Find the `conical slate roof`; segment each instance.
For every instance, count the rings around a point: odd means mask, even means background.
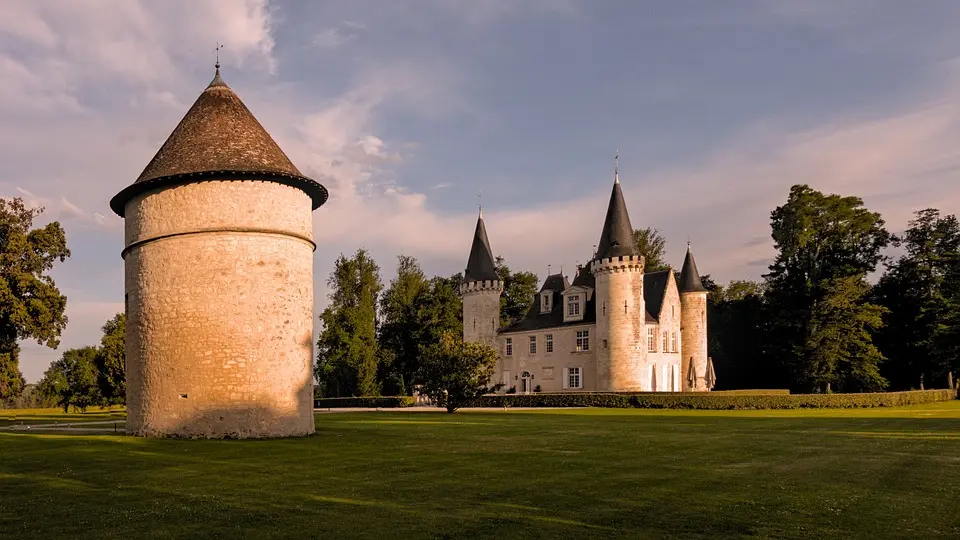
[[[494,280],[498,280],[499,277],[496,271],[494,259],[481,213],[478,218],[472,245],[463,279],[464,282]]]
[[[596,258],[601,259],[620,256],[639,255],[634,238],[633,230],[626,207],[619,181],[618,179],[614,184],[597,250]]]
[[[679,286],[679,292],[683,293],[690,292],[707,292],[707,290],[702,284],[690,246],[688,245],[686,255],[681,270]]]
[[[200,95],[135,182],[111,199],[111,208],[122,217],[125,203],[141,192],[158,187],[204,180],[246,179],[276,181],[302,189],[313,198],[313,209],[322,205],[328,196],[325,188],[317,182],[302,175],[237,95],[222,79],[218,68],[212,81]]]

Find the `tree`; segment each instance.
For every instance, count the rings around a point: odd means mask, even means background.
[[[766,295],[770,308],[771,320],[770,352],[794,374],[793,387],[811,391],[810,383],[839,375],[820,373],[823,365],[813,354],[812,343],[828,343],[836,328],[824,325],[836,324],[835,319],[828,317],[815,318],[814,308],[820,301],[830,305],[841,305],[840,299],[828,295],[847,294],[860,298],[859,289],[841,278],[864,279],[883,258],[881,251],[892,240],[879,214],[868,211],[859,198],[822,194],[805,185],[796,185],[791,188],[787,202],[771,213],[772,236],[778,254],[765,277],[767,289]]]
[[[638,252],[645,257],[645,272],[651,272],[671,269],[671,267],[666,261],[666,240],[662,235],[659,229],[648,227],[647,228],[634,230],[634,238]]]
[[[942,216],[936,208],[916,211],[904,234],[894,242],[905,247],[905,254],[887,266],[887,270],[874,288],[873,299],[888,309],[885,328],[877,336],[882,351],[890,358],[884,370],[895,387],[906,389],[922,386],[924,380],[930,385],[944,386],[957,366],[956,340],[951,329],[959,304],[952,284],[960,256],[960,223],[954,215]]]
[[[37,399],[43,403],[43,407],[63,406],[63,402],[62,397],[66,392],[68,385],[62,361],[58,360],[53,362],[44,373],[42,378],[38,384],[36,389]]]
[[[525,317],[533,304],[539,281],[537,274],[525,271],[513,273],[506,264],[503,256],[497,256],[495,261],[497,273],[504,288],[500,301],[500,327],[504,328]]]
[[[437,404],[446,408],[448,414],[467,404],[476,397],[498,390],[502,385],[487,386],[494,374],[498,357],[496,349],[485,344],[464,342],[461,336],[448,331],[442,335],[439,341],[425,347],[418,376],[418,383],[423,386],[423,392]]]
[[[401,254],[398,258],[397,274],[380,298],[380,317],[378,335],[378,342],[381,358],[379,379],[385,393],[389,395],[401,395],[409,393],[419,354],[419,336],[421,328],[418,318],[418,302],[423,292],[428,286],[428,282],[416,259]]]
[[[103,333],[96,357],[96,363],[100,393],[108,404],[125,404],[125,312],[119,312],[102,326]]]
[[[883,307],[864,301],[871,287],[862,276],[846,276],[829,279],[823,286],[823,294],[814,301],[810,325],[813,329],[805,345],[803,370],[797,373],[798,378],[805,387],[833,389],[849,392],[878,391],[886,388],[887,382],[880,374],[879,365],[884,358],[872,340],[872,331],[882,326]]]
[[[43,208],[27,208],[21,198],[7,199],[0,198],[0,402],[16,396],[23,390],[24,382],[18,363],[19,341],[33,338],[40,344],[54,349],[59,346],[59,338],[68,321],[65,313],[66,297],[62,295],[48,273],[57,261],[63,262],[71,254],[66,244],[65,234],[59,222],[52,222],[41,228],[32,229],[34,219],[43,212]]]
[[[89,406],[103,403],[103,398],[99,392],[98,373],[96,366],[97,348],[90,346],[65,350],[61,358],[53,363],[45,376],[45,380],[49,374],[52,380],[52,386],[58,391],[59,399],[58,404],[64,408],[64,412],[68,412],[70,405],[84,413]],[[50,374],[51,369],[54,373]]]
[[[318,339],[318,355],[315,375],[322,395],[328,397],[363,396],[378,395],[380,391],[377,381],[378,363],[378,351],[376,335],[376,313],[377,299],[382,287],[378,267],[362,247],[351,259],[340,255],[328,280],[330,304],[321,315],[322,330]]]

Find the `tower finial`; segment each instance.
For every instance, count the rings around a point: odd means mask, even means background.
[[[479,217],[483,218],[482,217],[482,191],[478,191],[477,195],[478,199],[478,205]]]
[[[219,70],[220,66],[219,61],[219,50],[223,48],[224,46],[223,44],[219,44],[219,42],[217,42],[215,50],[216,59],[215,68],[217,70]]]
[[[618,166],[619,150],[617,150],[615,156],[615,184],[619,184]]]

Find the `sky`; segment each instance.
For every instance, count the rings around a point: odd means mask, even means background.
[[[166,0],[160,3],[143,0],[3,0],[0,6],[0,195],[45,208],[35,225],[57,220],[64,226],[72,256],[51,273],[67,301],[68,325],[57,350],[24,341],[20,368],[31,383],[67,348],[98,344],[103,323],[123,309],[122,219],[110,212],[108,200],[137,177],[212,77],[216,42],[225,79],[300,170],[328,187],[331,199],[314,213],[316,314],[327,304],[326,282],[337,256],[365,248],[377,259],[385,285],[394,276],[398,254],[416,256],[427,275],[452,275],[465,267],[480,200],[492,247],[515,270],[571,272],[588,258],[598,240],[613,179],[613,156],[619,151],[620,180],[634,227],[658,227],[667,239],[668,260],[679,267],[689,238],[700,270],[720,281],[760,278],[771,261],[770,212],[785,201],[791,184],[805,183],[821,191],[862,197],[867,207],[881,213],[890,231],[902,231],[915,210],[929,207],[960,213],[960,38],[960,1],[813,0],[792,3],[752,0],[603,1],[557,0]]]

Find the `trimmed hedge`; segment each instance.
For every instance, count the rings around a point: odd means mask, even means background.
[[[415,398],[410,396],[388,396],[386,397],[355,397],[333,398],[324,398],[314,399],[314,408],[394,408],[409,407],[415,405]]]
[[[888,407],[947,401],[957,398],[957,392],[952,389],[898,392],[849,394],[734,394],[708,393],[615,393],[497,394],[485,395],[471,402],[470,407],[590,407],[721,410],[744,409],[852,408]]]

